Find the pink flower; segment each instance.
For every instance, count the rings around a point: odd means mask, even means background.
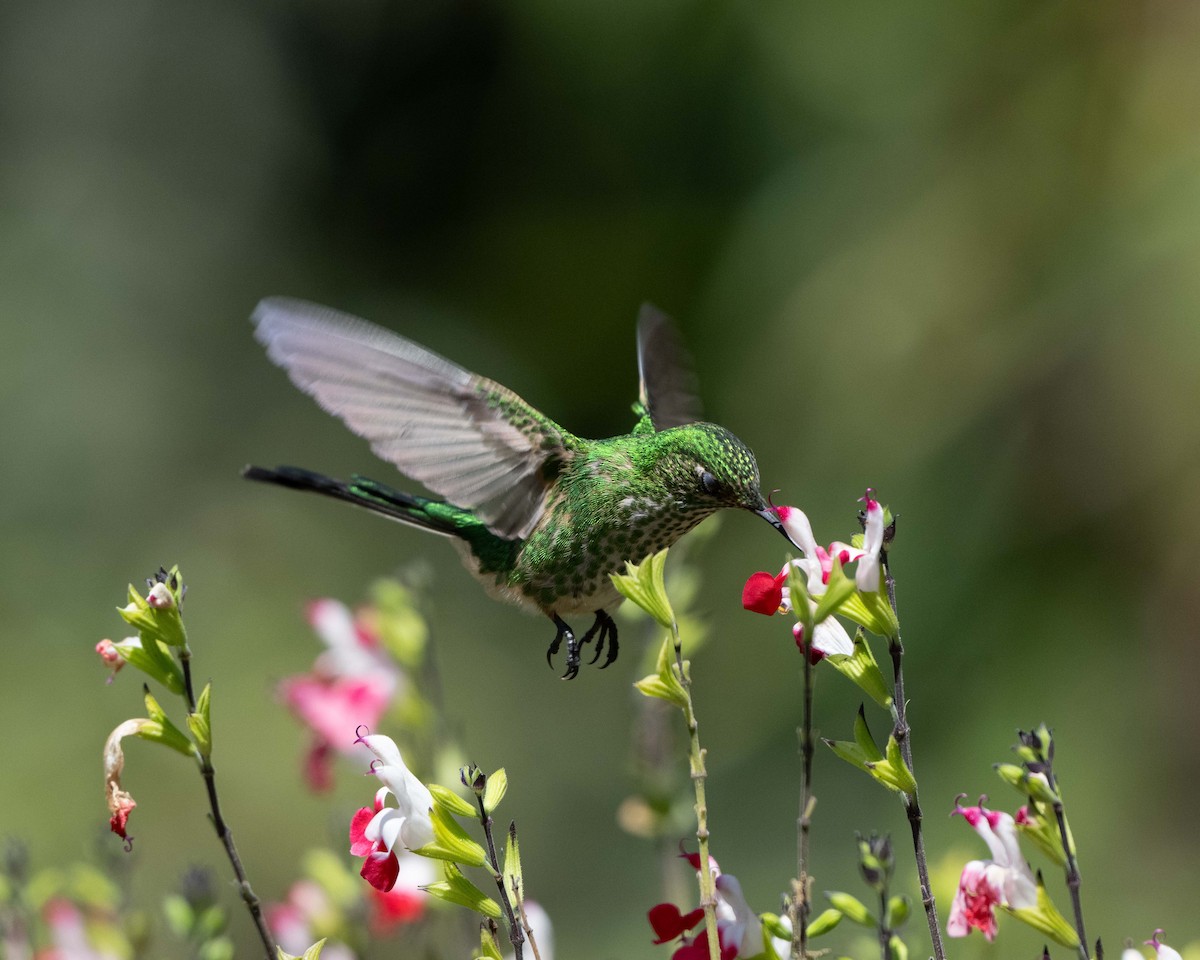
[[[432,842],[434,835],[430,813],[433,803],[431,792],[407,768],[394,741],[385,736],[375,735],[358,739],[376,755],[377,762],[372,764],[372,772],[385,784],[376,793],[373,808],[362,808],[355,813],[350,826],[351,854],[365,858],[360,874],[376,889],[387,892],[396,885],[401,866],[397,850],[413,850]],[[397,807],[387,807],[383,803],[390,792],[397,800]]]
[[[111,684],[115,678],[116,674],[125,666],[126,661],[119,651],[118,646],[109,639],[103,639],[96,644],[95,651],[110,671],[107,683]],[[128,644],[132,642],[140,646],[140,639],[135,637],[126,639],[123,643]]]
[[[1000,906],[1015,910],[1032,908],[1037,905],[1037,885],[1029,867],[1020,852],[1014,818],[1006,813],[988,810],[980,805],[975,807],[955,806],[954,814],[962,815],[988,845],[993,859],[967,862],[963,870],[947,924],[947,934],[952,937],[964,937],[973,929],[978,929],[991,941],[996,935],[995,907]]]
[[[377,726],[397,691],[403,676],[394,663],[382,650],[375,635],[341,603],[326,599],[309,604],[308,619],[328,649],[317,658],[311,673],[286,679],[279,684],[278,692],[285,705],[312,731],[313,739],[304,763],[305,779],[314,791],[328,790],[332,785],[331,762],[335,750],[348,754],[354,748],[349,733],[360,727],[371,729]]]

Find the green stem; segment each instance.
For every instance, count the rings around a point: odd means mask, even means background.
[[[707,809],[705,794],[706,769],[705,764],[705,751],[701,748],[698,733],[698,726],[691,694],[691,683],[683,666],[680,636],[677,623],[672,621],[672,629],[677,675],[686,697],[685,718],[690,740],[690,773],[695,788],[699,869],[700,904],[704,911],[710,960],[720,960],[720,947],[715,910],[716,902],[714,879],[709,864]]]

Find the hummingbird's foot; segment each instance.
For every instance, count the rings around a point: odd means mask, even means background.
[[[602,610],[597,610],[595,622],[582,639],[581,645],[587,644],[596,635],[596,647],[594,657],[589,661],[589,665],[596,663],[604,649],[605,637],[609,639],[609,647],[608,654],[600,669],[604,669],[616,660],[618,655],[617,627],[612,617]]]
[[[567,642],[567,656],[566,671],[561,679],[573,679],[578,673],[581,661],[580,652],[581,644],[576,638],[569,625],[554,613],[551,617],[557,628],[557,634],[547,650],[547,662],[553,668],[552,658],[559,650],[564,637]]]

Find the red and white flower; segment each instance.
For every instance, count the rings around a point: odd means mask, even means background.
[[[721,960],[734,960],[739,957],[752,957],[762,953],[762,937],[760,919],[750,908],[743,894],[739,881],[732,875],[721,873],[716,861],[710,857],[709,865],[715,881],[717,930]],[[701,907],[684,914],[672,903],[659,903],[648,912],[648,918],[656,937],[653,942],[659,944],[680,938],[680,946],[673,952],[671,960],[709,960],[707,928],[701,929],[693,938],[688,932],[704,922],[704,912]],[[699,870],[698,854],[684,854],[695,869]]]
[[[385,784],[376,793],[373,808],[361,808],[354,816],[350,826],[351,854],[365,858],[360,874],[378,890],[389,891],[396,885],[400,870],[399,852],[417,849],[433,841],[434,834],[430,813],[434,801],[430,792],[408,769],[395,742],[385,735],[362,736],[358,740],[374,753],[377,759],[372,765],[372,772]],[[384,806],[389,793],[396,798],[396,807]]]
[[[1015,910],[1036,908],[1037,904],[1037,883],[1019,848],[1015,820],[1007,813],[988,810],[980,805],[973,807],[956,806],[953,813],[962,815],[989,847],[992,856],[991,860],[973,861],[965,864],[947,923],[947,934],[952,937],[964,937],[973,929],[979,929],[989,941],[995,938],[997,931],[995,908],[999,906]]]

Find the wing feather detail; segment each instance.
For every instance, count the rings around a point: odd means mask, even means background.
[[[499,535],[510,539],[527,537],[541,516],[554,460],[569,460],[575,439],[504,387],[472,373],[410,340],[356,317],[301,300],[272,297],[259,303],[252,318],[257,338],[266,347],[269,358],[287,372],[292,382],[369,443],[376,454],[455,505],[472,509]]]
[[[641,404],[649,414],[654,428],[658,431],[702,420],[702,409],[698,394],[698,382],[692,361],[672,320],[650,303],[642,304],[638,320],[637,333]]]

